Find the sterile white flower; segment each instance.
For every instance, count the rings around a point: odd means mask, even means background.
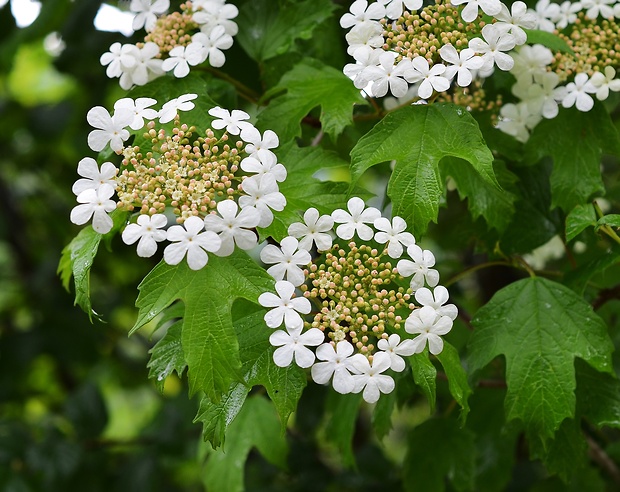
[[[387,218],[381,217],[374,220],[374,226],[379,232],[375,232],[375,239],[378,243],[383,244],[388,243],[388,255],[393,258],[399,258],[403,252],[403,246],[409,246],[415,244],[415,239],[413,235],[406,231],[407,224],[404,219],[398,216],[394,216],[391,223]]]
[[[616,3],[616,0],[582,0],[581,2],[583,9],[587,9],[586,12],[586,16],[591,19],[596,19],[599,15],[604,18],[608,18],[613,17],[614,13],[612,5]]]
[[[415,294],[415,298],[420,305],[433,308],[437,316],[446,316],[453,320],[455,320],[458,314],[458,308],[453,304],[446,304],[449,298],[448,290],[443,286],[439,285],[432,291],[425,287],[418,289]]]
[[[258,129],[253,126],[248,126],[241,129],[240,135],[242,140],[247,143],[245,150],[251,157],[260,150],[265,149],[269,150],[278,147],[279,143],[279,139],[276,133],[271,130],[266,130],[261,137],[261,135]]]
[[[457,5],[466,4],[461,13],[462,19],[466,22],[473,22],[478,16],[478,10],[479,8],[486,14],[490,16],[494,16],[500,12],[501,8],[501,4],[500,0],[451,0],[451,4],[456,6]]]
[[[124,141],[128,139],[130,134],[126,127],[132,123],[135,114],[130,110],[126,109],[121,109],[117,111],[112,115],[104,108],[100,106],[96,106],[87,112],[87,122],[96,129],[91,131],[88,136],[88,145],[94,151],[98,152],[104,149],[109,143],[112,150],[118,153],[122,150]]]
[[[380,339],[377,343],[377,347],[390,356],[390,369],[391,369],[397,372],[402,372],[405,368],[405,362],[402,356],[410,356],[414,354],[416,346],[412,340],[408,339],[401,341],[399,334],[392,334],[386,339]]]
[[[405,9],[411,12],[414,12],[421,8],[423,4],[423,0],[380,0],[380,3],[386,4],[386,15],[391,19],[396,19],[400,17]]]
[[[324,340],[324,334],[319,328],[313,328],[302,334],[300,328],[296,330],[286,331],[280,330],[276,331],[270,336],[269,340],[272,346],[280,347],[274,351],[273,358],[276,365],[280,367],[288,367],[294,359],[296,364],[300,367],[305,368],[311,367],[315,359],[314,353],[305,346],[319,346]]]
[[[202,32],[196,34],[192,37],[192,41],[201,44],[205,53],[203,60],[208,59],[211,66],[214,67],[220,67],[224,65],[225,61],[225,56],[222,50],[229,49],[233,43],[233,38],[228,34],[226,32],[224,27],[220,25],[214,27],[212,31],[207,35],[206,33]]]
[[[193,14],[193,20],[200,25],[201,31],[208,34],[217,26],[223,27],[226,33],[231,36],[235,36],[238,32],[238,26],[232,19],[236,18],[240,12],[235,5],[217,1],[210,1],[208,2],[202,2],[201,9]],[[197,8],[196,2],[193,2],[194,7]]]
[[[539,0],[536,4],[535,9],[535,13],[537,17],[537,29],[549,32],[553,32],[555,29],[554,19],[558,18],[560,14],[560,7],[559,5],[548,0]]]
[[[102,66],[107,66],[106,71],[106,75],[110,78],[120,77],[123,72],[134,68],[136,64],[139,50],[134,44],[126,44],[122,45],[117,41],[110,46],[110,51],[101,55],[100,62]]]
[[[175,225],[169,228],[167,232],[167,238],[171,243],[164,249],[164,261],[171,265],[176,265],[180,263],[187,254],[187,262],[191,270],[198,270],[204,267],[208,262],[208,256],[207,252],[215,252],[221,247],[221,240],[215,232],[211,231],[203,231],[204,225],[203,219],[197,216],[191,216],[184,221],[183,225]]]
[[[616,70],[611,66],[606,66],[603,72],[595,71],[590,80],[591,84],[596,88],[596,96],[598,100],[604,100],[608,98],[610,90],[616,92],[620,91],[620,78],[616,78]]]
[[[115,111],[122,109],[128,109],[132,111],[134,115],[133,121],[128,125],[134,130],[138,130],[144,127],[144,120],[152,120],[157,118],[158,112],[150,107],[158,102],[155,99],[146,97],[144,98],[137,98],[135,101],[131,98],[123,98],[116,101],[114,105]]]
[[[450,86],[450,80],[445,76],[446,66],[440,63],[437,63],[431,67],[425,57],[421,56],[417,56],[411,61],[412,71],[410,72],[408,80],[411,82],[420,82],[418,89],[418,94],[421,99],[428,99],[433,93],[433,91],[442,92],[447,91]]]
[[[312,366],[311,373],[313,380],[319,384],[327,384],[333,375],[332,386],[337,392],[343,394],[351,393],[354,389],[355,385],[354,381],[348,367],[351,356],[354,350],[353,346],[347,340],[342,340],[337,343],[335,347],[330,343],[321,344],[316,350],[316,358],[324,362],[317,362]]]
[[[514,37],[510,34],[503,32],[498,28],[491,24],[486,24],[481,30],[484,39],[474,38],[469,41],[469,48],[482,55],[484,62],[481,70],[485,71],[492,70],[494,64],[501,70],[508,71],[513,67],[514,61],[511,56],[506,53],[514,48],[516,43]]]
[[[538,81],[541,75],[548,72],[546,68],[554,59],[553,52],[548,48],[539,44],[533,45],[524,45],[511,54],[514,64],[511,73],[516,77],[519,82],[527,82]]]
[[[240,164],[241,169],[250,173],[255,173],[258,175],[271,174],[277,182],[285,181],[287,174],[286,168],[281,164],[277,162],[277,156],[269,150],[265,149],[260,149],[251,156],[244,158]]]
[[[190,71],[190,65],[195,66],[205,61],[205,50],[203,44],[198,42],[193,42],[186,46],[177,46],[169,51],[169,58],[165,59],[162,64],[162,69],[166,72],[172,71],[175,77],[180,78],[186,77]]]
[[[562,101],[562,106],[566,108],[572,107],[574,105],[580,111],[586,112],[592,109],[594,102],[593,98],[589,95],[597,92],[597,88],[592,83],[587,73],[578,73],[575,77],[573,82],[571,82],[566,85],[566,93]]]
[[[384,18],[386,13],[385,8],[381,3],[377,2],[368,5],[368,0],[357,0],[352,3],[348,12],[341,17],[340,22],[341,27],[348,29],[362,23],[372,20],[378,20]]]
[[[434,254],[429,250],[424,250],[415,243],[407,247],[407,253],[413,261],[406,259],[399,260],[396,268],[399,274],[405,277],[412,276],[410,284],[413,291],[423,287],[425,279],[428,285],[432,287],[436,286],[439,281],[439,274],[437,270],[430,268],[436,264]]]
[[[132,69],[124,70],[120,77],[119,84],[123,89],[128,90],[134,85],[140,86],[144,85],[158,76],[163,74],[162,65],[162,60],[156,57],[159,53],[159,48],[157,44],[153,42],[146,42],[144,46],[135,53],[136,62]]]
[[[370,77],[366,70],[375,66],[379,63],[379,58],[383,52],[382,50],[368,48],[366,49],[360,49],[355,52],[354,57],[356,59],[356,63],[346,64],[342,72],[353,81],[356,88],[364,90],[370,81]]]
[[[215,118],[212,122],[211,127],[219,130],[225,128],[227,132],[233,135],[239,135],[241,131],[244,127],[253,126],[250,122],[243,120],[248,120],[251,116],[247,113],[240,110],[233,110],[232,113],[227,110],[220,107],[214,107],[209,110],[208,113]]]
[[[541,114],[532,112],[530,108],[526,102],[521,102],[517,104],[508,103],[503,105],[500,111],[500,117],[496,127],[504,132],[514,137],[519,141],[525,143],[529,137],[529,130],[535,127],[541,119]]]
[[[373,361],[371,365],[367,357],[359,353],[354,355],[350,359],[350,366],[352,370],[358,373],[352,375],[355,384],[353,392],[358,393],[363,390],[362,396],[367,403],[375,403],[379,398],[381,393],[387,394],[394,390],[395,386],[394,380],[390,376],[381,374],[390,368],[391,362],[390,356],[384,352],[378,352],[373,355]]]
[[[332,236],[327,232],[332,230],[334,222],[333,218],[329,215],[320,216],[318,210],[314,208],[310,208],[303,214],[304,223],[296,222],[289,225],[288,230],[288,234],[293,237],[299,239],[299,248],[310,251],[314,242],[318,251],[325,251],[332,247]]]
[[[382,47],[384,43],[384,39],[382,35],[383,29],[380,23],[372,21],[357,25],[344,36],[349,46],[347,49],[347,53],[355,58],[356,56],[356,52],[361,49],[374,49]]]
[[[261,306],[275,308],[268,311],[264,316],[265,323],[271,328],[279,328],[284,323],[287,329],[294,330],[303,328],[303,319],[299,313],[304,314],[308,314],[312,308],[309,300],[303,296],[293,298],[295,291],[295,287],[291,282],[284,280],[280,280],[275,283],[275,288],[278,295],[268,292],[263,293],[259,296],[258,301]]]
[[[249,206],[255,207],[260,214],[261,219],[257,227],[266,227],[272,223],[273,219],[273,214],[270,210],[282,211],[286,205],[286,199],[282,193],[280,193],[275,177],[270,174],[264,174],[261,176],[250,177],[243,180],[242,185],[243,191],[246,195],[239,196],[239,204],[242,209]]]
[[[155,26],[157,20],[157,16],[166,12],[170,5],[169,0],[142,0],[132,0],[130,6],[130,10],[138,15],[133,18],[132,29],[136,31],[144,27],[146,31],[151,31]]]
[[[154,255],[157,250],[157,242],[164,241],[167,237],[167,233],[164,229],[167,224],[167,219],[165,215],[161,214],[155,214],[152,216],[142,214],[137,217],[137,223],[130,224],[124,229],[121,237],[124,243],[130,245],[138,241],[137,250],[138,257],[150,257]]]
[[[260,258],[264,263],[273,265],[266,270],[271,276],[277,280],[285,279],[295,286],[301,285],[305,280],[304,272],[300,266],[304,267],[310,263],[312,259],[310,253],[304,249],[298,249],[299,243],[297,239],[288,235],[280,242],[281,248],[274,245],[268,245],[264,247],[260,254]]]
[[[462,87],[466,87],[470,85],[472,81],[473,75],[471,71],[480,69],[484,62],[483,58],[479,56],[470,48],[464,48],[459,53],[453,45],[448,44],[441,47],[439,52],[442,59],[450,64],[446,68],[444,75],[447,79],[451,80],[457,75],[457,84]]]
[[[550,119],[556,117],[559,111],[558,102],[563,99],[564,86],[558,88],[559,81],[559,76],[554,72],[546,72],[539,77],[538,83],[531,85],[528,90],[526,103],[531,114],[540,114],[545,118]]]
[[[337,236],[343,239],[348,240],[352,238],[356,232],[360,239],[365,240],[369,240],[374,236],[374,231],[367,224],[372,224],[375,220],[381,216],[381,212],[377,209],[373,207],[366,208],[364,201],[358,197],[352,197],[347,203],[348,212],[342,209],[335,210],[331,215],[335,223],[341,224],[336,229]]]
[[[85,190],[89,189],[93,189],[97,190],[101,185],[107,185],[116,188],[116,183],[115,176],[119,170],[110,162],[104,162],[101,166],[101,171],[93,158],[85,157],[79,161],[78,165],[77,172],[82,178],[77,180],[72,187],[72,191],[76,196]]]
[[[244,250],[252,249],[257,243],[257,237],[255,232],[251,230],[257,226],[260,221],[260,214],[254,207],[247,207],[243,209],[237,214],[239,210],[237,203],[232,200],[223,200],[217,204],[218,215],[211,213],[204,218],[204,226],[207,231],[212,231],[218,234],[221,241],[220,248],[213,253],[219,256],[228,256],[233,253],[235,245]]]
[[[191,100],[198,98],[197,94],[188,93],[180,96],[165,103],[159,113],[159,119],[160,123],[166,123],[172,121],[177,115],[179,111],[188,111],[194,108],[195,104]]]
[[[92,216],[92,226],[95,231],[101,234],[105,234],[111,230],[114,223],[108,214],[116,209],[116,203],[110,199],[114,192],[114,188],[106,184],[95,189],[86,189],[77,196],[77,202],[81,204],[76,206],[71,210],[70,217],[71,222],[77,225],[82,225],[89,221]]]
[[[524,29],[534,29],[538,23],[536,15],[533,11],[528,11],[527,5],[521,1],[517,1],[512,4],[510,12],[505,4],[500,3],[501,9],[495,16],[498,21],[495,26],[513,35],[517,45],[523,45],[527,40],[527,35]]]
[[[445,335],[452,329],[453,321],[447,316],[437,316],[435,310],[429,306],[425,306],[412,312],[405,322],[405,331],[411,334],[420,334],[412,340],[415,346],[415,353],[421,353],[424,349],[428,340],[430,354],[437,355],[443,350],[443,341],[440,335]]]
[[[388,90],[396,97],[401,97],[406,94],[408,87],[408,83],[404,78],[411,70],[411,63],[408,58],[404,58],[395,66],[394,61],[396,53],[392,52],[383,52],[379,57],[379,65],[365,68],[365,75],[369,80],[373,82],[371,90],[374,96],[381,97],[387,94]]]
[[[572,2],[568,0],[560,4],[560,9],[557,15],[554,19],[556,28],[560,30],[575,22],[577,18],[577,13],[583,9],[583,5],[579,2]]]

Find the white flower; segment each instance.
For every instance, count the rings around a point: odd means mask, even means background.
[[[337,392],[343,394],[351,393],[354,389],[355,385],[354,381],[348,368],[350,359],[349,358],[354,350],[353,346],[347,340],[342,340],[337,343],[335,348],[331,343],[325,343],[319,346],[316,350],[316,358],[325,362],[317,362],[312,366],[311,373],[313,380],[319,384],[326,384],[333,377],[332,385]]]
[[[363,75],[373,82],[371,90],[374,96],[381,97],[388,93],[388,89],[396,97],[401,97],[405,95],[408,88],[408,84],[404,77],[411,71],[411,63],[408,58],[404,58],[395,66],[394,61],[396,53],[392,52],[383,52],[379,57],[379,66],[367,67]]]
[[[558,88],[559,80],[559,76],[554,72],[546,72],[539,77],[539,83],[531,85],[528,90],[526,103],[531,114],[541,114],[544,118],[551,119],[558,115],[558,101],[562,101],[563,97],[562,92],[566,91],[564,87]]]
[[[616,3],[616,0],[582,0],[581,3],[583,8],[586,9],[586,16],[591,19],[596,19],[599,15],[604,18],[608,18],[613,17],[614,13],[613,8],[611,5]]]
[[[398,19],[402,14],[405,8],[406,9],[411,12],[415,12],[422,7],[423,1],[421,0],[378,0],[382,3],[386,5],[386,15],[391,19]]]
[[[388,255],[393,258],[399,258],[403,252],[403,246],[409,246],[415,244],[415,238],[411,233],[405,232],[407,225],[405,221],[400,216],[394,216],[391,224],[388,218],[380,217],[374,220],[374,227],[380,232],[376,232],[375,239],[378,243],[383,244],[388,243]]]
[[[295,290],[295,286],[290,282],[283,280],[278,280],[275,285],[278,296],[268,291],[259,296],[258,301],[261,306],[274,308],[269,311],[264,315],[264,319],[268,327],[273,328],[278,328],[284,322],[286,328],[292,330],[303,328],[303,319],[299,313],[304,314],[308,314],[311,309],[310,301],[304,297],[293,297]]]
[[[110,45],[110,51],[101,55],[100,62],[103,67],[107,65],[106,74],[109,78],[120,77],[123,72],[135,68],[137,58],[139,50],[134,44],[125,44],[121,46],[121,44],[117,42]]]
[[[173,71],[174,76],[178,78],[186,77],[190,71],[190,65],[195,66],[205,61],[205,50],[203,44],[197,42],[193,42],[186,46],[177,46],[169,51],[169,58],[165,59],[162,64],[162,69],[166,72]]]
[[[270,174],[264,174],[261,176],[255,176],[244,179],[242,183],[243,192],[247,194],[239,197],[239,204],[242,209],[250,206],[256,208],[260,214],[261,219],[257,227],[267,227],[273,222],[273,214],[270,210],[282,211],[286,205],[286,200],[284,196],[279,190],[275,177]]]
[[[132,69],[124,70],[120,77],[119,84],[123,89],[128,90],[134,85],[140,86],[144,85],[158,76],[164,73],[161,67],[163,63],[161,59],[156,58],[159,53],[159,48],[157,44],[153,42],[146,42],[144,46],[135,53],[136,62]]]
[[[112,228],[113,222],[108,213],[113,211],[116,207],[116,203],[109,198],[114,194],[114,188],[105,184],[96,189],[86,189],[77,196],[77,202],[81,204],[73,208],[70,215],[71,222],[77,225],[82,225],[89,221],[92,217],[92,226],[95,231],[101,234],[109,232]]]
[[[260,220],[260,214],[254,207],[246,207],[237,214],[238,210],[238,205],[232,200],[223,200],[217,204],[217,210],[221,216],[211,213],[204,218],[204,225],[206,230],[217,233],[221,241],[221,247],[214,253],[219,256],[229,256],[234,250],[235,244],[240,248],[244,250],[252,249],[257,243],[257,236],[251,229],[257,226]]]
[[[295,286],[301,285],[305,280],[305,276],[303,270],[299,267],[308,265],[312,259],[310,253],[303,249],[298,249],[299,243],[294,237],[288,236],[281,241],[281,248],[274,245],[268,245],[264,247],[260,254],[260,258],[264,263],[273,265],[266,270],[275,280],[281,280],[285,278]]]
[[[280,367],[288,367],[294,359],[296,364],[300,367],[307,368],[311,366],[315,359],[314,353],[305,346],[319,346],[324,340],[324,334],[319,328],[313,328],[302,334],[300,329],[285,332],[281,329],[271,334],[269,340],[272,346],[280,347],[274,351],[273,358],[276,365]]]
[[[551,3],[550,0],[539,0],[536,4],[535,11],[538,23],[537,28],[544,31],[551,32],[555,31],[555,25],[553,19],[559,18],[560,12],[560,6],[555,3]]]
[[[566,86],[566,93],[562,101],[562,106],[568,108],[575,105],[578,110],[584,112],[591,110],[594,104],[594,99],[588,94],[596,93],[597,90],[588,77],[587,73],[578,73],[575,77],[573,82],[568,83]]]
[[[437,316],[448,316],[452,321],[456,319],[458,312],[457,307],[453,304],[445,304],[449,298],[448,290],[443,286],[440,285],[434,288],[433,292],[429,289],[424,287],[417,290],[414,297],[421,306],[430,307],[434,310]]]
[[[356,232],[360,239],[365,240],[369,240],[373,237],[374,233],[373,229],[365,224],[374,223],[375,219],[379,218],[381,214],[379,210],[373,207],[365,208],[365,203],[360,197],[352,197],[347,203],[348,212],[342,209],[336,209],[331,215],[335,223],[342,224],[337,227],[336,232],[337,236],[343,239],[348,240],[352,238]]]
[[[140,130],[144,125],[144,119],[151,120],[157,118],[158,112],[150,107],[158,102],[152,98],[137,98],[135,101],[131,98],[123,98],[116,101],[114,105],[115,111],[122,109],[128,109],[132,111],[134,115],[133,121],[129,125],[132,130]]]
[[[157,243],[165,240],[167,236],[166,230],[162,230],[167,224],[167,219],[165,215],[161,214],[155,214],[152,216],[142,214],[138,216],[136,224],[129,224],[124,230],[121,237],[124,243],[130,245],[139,240],[137,247],[137,254],[141,257],[150,257],[154,255],[157,249]]]
[[[486,14],[493,17],[501,11],[501,2],[498,0],[451,0],[450,4],[455,5],[467,4],[461,12],[462,19],[466,22],[473,22],[478,16],[478,9],[480,8]]]
[[[413,276],[410,283],[412,291],[414,291],[424,286],[424,281],[432,287],[436,286],[439,281],[439,273],[430,267],[435,266],[435,258],[432,252],[428,250],[422,250],[417,244],[413,244],[407,247],[407,254],[411,257],[413,261],[406,259],[399,260],[396,268],[399,274],[405,277]]]
[[[459,53],[453,45],[448,44],[441,47],[440,52],[441,58],[451,64],[446,67],[444,76],[451,81],[457,75],[457,84],[461,87],[466,87],[471,84],[473,76],[471,70],[477,70],[481,68],[484,62],[481,56],[477,56],[473,49],[468,48],[462,49]]]
[[[513,136],[519,141],[525,143],[529,137],[529,130],[535,127],[541,119],[540,114],[532,111],[526,102],[521,102],[516,105],[511,103],[504,104],[500,110],[500,117],[496,127],[503,132]]]
[[[514,65],[510,72],[516,77],[519,82],[527,82],[531,83],[532,80],[538,80],[541,75],[548,72],[546,68],[554,59],[553,52],[548,48],[539,44],[533,45],[523,45],[516,51],[512,53]]]
[[[380,3],[376,2],[369,5],[367,0],[355,0],[350,7],[350,13],[344,13],[340,20],[340,26],[347,29],[366,22],[370,20],[378,20],[386,16],[385,7]]]
[[[275,154],[269,150],[265,149],[260,149],[251,156],[244,158],[240,164],[241,169],[250,173],[255,173],[258,175],[271,174],[277,182],[285,181],[287,174],[286,168],[281,164],[277,162],[277,158]]]
[[[356,25],[351,31],[344,36],[349,46],[347,49],[347,53],[355,58],[356,56],[356,52],[361,49],[365,50],[369,49],[374,49],[382,47],[384,43],[383,32],[383,28],[381,24],[373,21],[370,21],[365,23]]]
[[[266,130],[262,136],[258,130],[253,126],[248,126],[241,129],[240,135],[242,140],[247,143],[244,151],[252,156],[262,149],[270,149],[277,148],[279,144],[279,139],[276,133],[271,130]]]
[[[413,341],[415,348],[415,353],[420,353],[424,350],[427,340],[430,353],[437,356],[443,349],[443,341],[440,335],[445,335],[451,330],[453,322],[448,316],[437,316],[435,310],[429,306],[425,306],[420,309],[416,309],[405,321],[405,331],[411,334],[419,334]]]
[[[370,78],[367,72],[367,69],[375,67],[379,62],[379,58],[383,52],[382,50],[367,48],[369,49],[360,49],[355,52],[354,57],[357,63],[344,65],[343,73],[353,81],[356,88],[363,89],[369,84]]]
[[[195,104],[191,100],[198,98],[197,94],[188,93],[180,96],[165,103],[159,113],[159,119],[160,123],[167,123],[173,120],[177,115],[179,111],[188,111],[194,108]]]
[[[129,131],[125,129],[133,121],[134,115],[132,111],[127,109],[117,110],[113,116],[104,108],[100,106],[95,106],[87,114],[87,122],[96,129],[91,131],[88,136],[88,145],[94,151],[98,152],[104,149],[109,143],[112,150],[118,153],[123,149],[123,142],[129,138]]]
[[[606,66],[603,72],[594,72],[590,80],[592,84],[596,89],[596,96],[598,100],[604,100],[608,98],[610,89],[615,92],[620,91],[620,78],[616,78],[616,70],[611,66]]]
[[[220,107],[214,107],[208,111],[209,114],[218,119],[214,119],[211,124],[212,128],[220,130],[219,129],[225,128],[228,133],[235,135],[239,135],[242,128],[249,126],[253,126],[248,122],[242,120],[248,120],[251,116],[247,113],[240,110],[233,110],[232,113],[227,110]]]
[[[390,368],[391,362],[390,356],[384,352],[378,352],[373,355],[373,361],[371,365],[367,357],[361,354],[356,354],[350,358],[350,366],[352,370],[358,373],[352,376],[355,386],[353,392],[358,393],[363,390],[363,397],[366,402],[371,403],[375,403],[379,398],[381,393],[387,394],[394,390],[395,386],[394,380],[389,375],[380,374]]]
[[[556,28],[560,30],[575,22],[577,18],[577,13],[583,9],[583,5],[579,2],[574,3],[568,0],[560,4],[560,9],[557,15],[554,19]]]
[[[332,244],[332,236],[326,232],[332,229],[334,222],[333,218],[329,215],[319,216],[318,210],[314,208],[309,208],[304,214],[303,219],[305,223],[296,222],[289,225],[288,230],[288,234],[293,237],[300,239],[299,247],[308,251],[312,249],[313,242],[316,246],[318,251],[325,251],[331,248]]]
[[[408,339],[401,342],[399,334],[391,334],[388,339],[380,339],[377,343],[377,347],[382,350],[390,356],[390,369],[391,369],[397,372],[402,372],[405,368],[405,362],[401,356],[410,356],[414,354],[416,346],[412,340]]]
[[[440,63],[436,63],[431,69],[427,60],[424,56],[417,56],[411,61],[412,71],[408,80],[411,82],[420,82],[418,89],[418,96],[423,99],[427,99],[433,94],[433,90],[439,92],[443,92],[449,89],[450,85],[450,80],[444,74],[446,70],[446,66]]]
[[[528,29],[534,29],[538,23],[536,15],[533,11],[528,11],[527,6],[523,1],[515,1],[511,7],[511,11],[509,11],[507,6],[500,2],[501,10],[495,16],[500,22],[495,23],[495,26],[506,32],[511,33],[514,37],[517,45],[523,45],[527,40],[527,35],[523,28]]]
[[[208,35],[203,32],[195,34],[192,38],[192,41],[201,44],[205,53],[203,60],[208,59],[211,66],[214,67],[220,67],[224,65],[225,61],[225,56],[222,51],[230,48],[233,43],[233,38],[228,34],[226,32],[224,27],[218,24]]]
[[[97,189],[104,184],[110,186],[115,190],[116,186],[115,176],[119,170],[110,162],[104,162],[101,166],[101,171],[95,160],[89,157],[85,157],[79,161],[77,171],[78,174],[83,177],[75,182],[72,188],[72,192],[76,195],[78,195],[85,190],[90,189]]]
[[[170,5],[169,0],[142,0],[132,0],[130,6],[130,11],[137,13],[133,20],[132,29],[136,31],[144,27],[146,31],[151,31],[155,26],[157,20],[157,16],[166,12]]]
[[[204,267],[208,262],[208,256],[207,252],[215,252],[221,247],[221,240],[215,232],[211,231],[200,232],[204,229],[204,223],[203,219],[197,216],[191,216],[184,221],[183,225],[175,225],[169,228],[167,234],[167,239],[172,243],[165,248],[164,253],[164,258],[165,262],[171,265],[176,265],[180,263],[187,254],[187,262],[191,270],[198,270]]]
[[[214,0],[207,2],[200,2],[203,4],[199,7],[203,10],[193,13],[193,20],[200,25],[202,32],[209,34],[215,27],[220,26],[224,28],[226,33],[231,36],[235,36],[238,32],[238,25],[231,20],[238,16],[239,12],[237,7],[232,4],[225,4],[225,2],[215,1]],[[199,5],[195,2],[192,2],[195,9],[198,9]]]
[[[469,41],[469,48],[473,49],[476,53],[480,53],[485,63],[480,70],[487,71],[492,70],[494,63],[501,70],[508,71],[513,67],[514,61],[511,56],[503,52],[512,50],[515,46],[515,38],[510,34],[503,32],[498,28],[491,24],[487,24],[481,30],[484,40],[478,38],[474,38]]]

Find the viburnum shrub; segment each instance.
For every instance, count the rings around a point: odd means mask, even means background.
[[[147,367],[160,390],[168,377],[186,378],[190,395],[200,397],[196,421],[204,423],[204,438],[216,448],[245,433],[266,459],[286,469],[286,444],[305,413],[320,411],[322,440],[335,444],[342,456],[332,466],[353,466],[355,422],[372,421],[376,438],[402,453],[390,461],[406,490],[444,490],[444,478],[457,490],[501,490],[518,487],[513,466],[543,461],[537,479],[592,484],[596,491],[617,480],[620,391],[613,345],[619,341],[620,177],[617,109],[620,102],[620,3],[610,1],[503,3],[498,0],[393,0],[338,2],[327,0],[233,2],[204,0],[172,4],[167,0],[131,0],[135,29],[147,31],[136,44],[116,42],[101,57],[101,77],[119,78],[123,97],[87,112],[89,155],[78,162],[71,222],[85,226],[64,250],[59,269],[66,286],[74,278],[77,303],[92,317],[88,275],[102,239],[136,247],[137,256],[159,261],[139,285],[137,320],[129,334],[149,325],[156,341]],[[205,483],[215,490],[236,490],[243,484],[233,470],[246,460],[248,449],[229,448],[240,460],[225,459],[226,447],[208,453]],[[408,432],[403,442],[389,433],[391,426]]]

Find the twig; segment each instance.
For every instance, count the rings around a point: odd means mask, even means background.
[[[590,458],[606,472],[616,484],[620,484],[620,471],[616,464],[598,444],[591,437],[586,435],[586,439],[589,450],[588,450]]]

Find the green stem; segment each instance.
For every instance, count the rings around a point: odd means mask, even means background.
[[[469,268],[457,274],[450,279],[446,283],[442,284],[447,287],[459,281],[469,275],[477,271],[488,267],[497,266],[510,266],[514,267],[515,265],[511,262],[501,260],[499,261],[492,261],[484,263],[479,264]]]
[[[203,68],[212,74],[217,77],[228,82],[238,89],[241,97],[252,103],[257,104],[260,97],[258,93],[232,77],[224,72],[212,67],[208,66]]]

